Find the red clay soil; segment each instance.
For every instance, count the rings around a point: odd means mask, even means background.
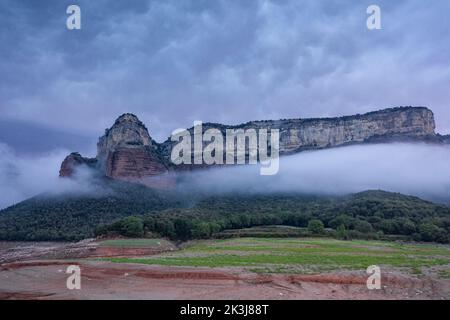
[[[122,257],[139,256],[145,256],[158,254],[167,251],[167,249],[149,248],[141,248],[125,247],[127,248],[121,247],[108,247],[98,246],[94,251],[89,253],[89,257],[117,257],[124,256]]]
[[[143,271],[138,271],[133,275],[140,277],[151,279],[177,279],[200,280],[237,280],[241,279],[238,276],[230,274],[217,272],[206,272],[202,271],[198,272],[177,272]]]
[[[18,269],[26,267],[36,267],[49,266],[66,265],[64,266],[70,265],[77,264],[77,262],[63,261],[28,261],[26,262],[21,262],[9,263],[1,265],[0,266],[0,271],[9,271]]]
[[[121,264],[99,261],[35,261],[24,263],[5,264],[0,271],[0,299],[251,299],[425,299],[450,299],[450,281],[439,281],[430,278],[418,279],[392,272],[382,278],[382,290],[367,290],[365,274],[357,273],[334,273],[319,275],[261,275],[244,272],[238,269],[221,269],[154,266],[135,264]],[[68,275],[64,272],[69,264],[78,264],[81,269],[81,290],[68,290],[65,285]]]
[[[53,295],[51,294],[29,293],[0,293],[0,300],[35,300],[44,299],[49,297]]]

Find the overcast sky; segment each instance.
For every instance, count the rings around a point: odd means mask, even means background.
[[[94,153],[96,138],[123,112],[133,112],[145,122],[155,140],[163,142],[175,128],[192,126],[194,120],[210,121],[234,124],[250,120],[347,115],[402,105],[421,105],[430,107],[435,113],[439,133],[450,133],[450,1],[396,0],[272,1],[260,0],[125,1],[1,0],[0,6],[0,141],[18,152],[29,149],[38,152],[57,148]],[[369,31],[366,27],[366,10],[369,4],[378,4],[382,11],[382,30]],[[66,7],[74,3],[81,7],[82,30],[69,31],[66,27]]]

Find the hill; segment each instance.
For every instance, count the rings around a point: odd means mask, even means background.
[[[368,191],[346,196],[316,196],[297,194],[240,194],[200,195],[188,192],[151,189],[138,184],[114,181],[108,181],[104,193],[93,196],[67,194],[63,195],[40,195],[0,211],[0,240],[78,240],[100,234],[114,233],[129,236],[150,236],[156,234],[174,239],[208,238],[221,231],[228,229],[236,229],[267,225],[286,225],[298,227],[307,227],[310,220],[319,219],[326,228],[330,228],[352,237],[376,237],[382,235],[400,235],[402,239],[448,242],[450,231],[450,209],[445,206],[432,203],[415,197],[381,191]]]
[[[34,241],[49,240],[78,240],[93,236],[93,231],[98,224],[105,223],[131,215],[137,215],[179,206],[181,205],[170,192],[150,189],[142,185],[116,181],[102,181],[103,192],[91,195],[81,194],[61,194],[57,195],[47,194],[42,194],[0,211],[0,240],[30,240]]]
[[[154,214],[150,214],[140,217],[124,219],[98,229],[99,234],[113,232],[128,236],[141,236],[148,232],[154,233],[174,239],[208,238],[223,230],[247,228],[255,226],[283,225],[306,228],[313,220],[319,220],[323,227],[334,230],[326,234],[344,238],[355,238],[376,239],[386,235],[391,235],[390,239],[425,241],[448,242],[450,231],[450,209],[415,197],[381,191],[368,191],[346,196],[314,196],[295,194],[238,195],[234,194],[207,197],[198,202],[192,209],[170,209]],[[130,229],[136,232],[130,234]]]

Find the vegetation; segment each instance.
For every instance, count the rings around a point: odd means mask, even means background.
[[[311,233],[316,234],[323,234],[324,232],[324,225],[322,221],[317,219],[313,219],[308,222],[308,229]]]
[[[120,239],[106,240],[99,242],[99,245],[105,247],[130,247],[134,248],[139,247],[158,247],[164,245],[166,246],[171,244],[169,242],[163,239],[148,239],[143,238],[139,239]]]
[[[149,233],[178,240],[211,238],[228,236],[224,230],[249,228],[255,226],[280,225],[307,228],[309,233],[304,232],[299,236],[324,234],[327,229],[326,235],[342,239],[372,239],[409,240],[448,243],[450,231],[450,211],[448,207],[434,204],[414,197],[380,191],[369,191],[346,197],[310,197],[302,195],[235,195],[208,197],[189,209],[170,209],[155,213],[141,216],[144,234]],[[121,234],[123,219],[112,224],[101,226],[97,229],[97,234]],[[277,236],[276,231],[272,236]]]
[[[118,219],[134,215],[140,215],[183,205],[169,192],[159,192],[140,185],[120,182],[112,182],[99,186],[99,191],[87,194],[62,194],[58,195],[44,194],[27,200],[6,209],[0,211],[0,240],[29,240],[33,241],[54,240],[79,240],[94,236],[95,227],[100,224],[110,223]],[[139,226],[125,226],[120,232],[125,235],[135,236]]]
[[[109,261],[125,263],[137,263],[157,265],[217,267],[243,267],[251,271],[272,273],[277,272],[288,273],[301,271],[302,273],[323,271],[339,269],[354,269],[365,270],[368,266],[373,265],[407,268],[411,273],[421,273],[423,268],[436,267],[441,276],[445,277],[448,273],[445,268],[450,262],[450,249],[446,246],[410,245],[378,241],[344,241],[329,239],[304,239],[292,238],[286,239],[274,238],[270,239],[262,238],[240,238],[238,239],[214,240],[205,240],[194,242],[179,251],[142,258],[108,258]]]
[[[273,225],[275,226],[260,226],[248,228],[238,229],[233,229],[225,230],[215,234],[214,235],[215,238],[230,238],[247,237],[270,238],[277,238],[300,237],[310,237],[314,235],[306,228],[293,227],[291,226]],[[332,237],[334,232],[328,232],[331,230],[326,230],[326,232],[322,235]]]
[[[225,230],[248,228],[258,226],[282,225],[303,228],[307,235],[316,234],[323,234],[341,239],[397,239],[448,243],[450,239],[450,208],[422,200],[414,197],[380,191],[369,191],[342,197],[312,196],[296,194],[225,194],[212,196],[168,191],[157,191],[136,184],[111,182],[94,196],[78,195],[41,195],[0,211],[0,240],[77,240],[98,235],[120,235],[126,237],[165,237],[176,240],[205,239],[213,237],[226,236]]]

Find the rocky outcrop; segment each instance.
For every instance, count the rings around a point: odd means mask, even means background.
[[[97,147],[98,150],[97,155],[101,168],[106,176],[115,179],[139,182],[152,186],[154,179],[150,179],[153,176],[168,174],[168,169],[160,155],[158,144],[152,140],[145,125],[133,114],[124,114],[118,118],[110,129],[106,129],[104,136],[100,137]]]
[[[82,157],[79,153],[75,152],[67,156],[64,160],[61,165],[60,171],[59,173],[60,177],[72,177],[75,173],[77,168],[84,166],[91,168],[95,168],[98,162],[97,159],[93,158],[88,158]]]
[[[116,149],[124,147],[127,148],[140,149],[148,147],[150,149],[155,148],[157,145],[151,138],[145,125],[134,115],[127,113],[129,114],[124,114],[117,119],[112,127],[105,130],[105,134],[101,137],[99,139],[97,146],[97,158],[103,162],[108,157],[111,152],[115,152]]]
[[[448,141],[448,137],[437,135],[435,131],[434,115],[431,110],[424,107],[399,107],[358,115],[335,118],[301,119],[254,121],[235,126],[226,126],[221,124],[207,123],[203,124],[203,131],[212,128],[219,129],[225,135],[226,129],[280,129],[280,154],[285,155],[313,149],[320,149],[355,144],[378,142],[407,141],[423,141],[441,143]],[[106,129],[104,135],[99,139],[97,157],[93,159],[84,158],[77,153],[70,154],[61,165],[60,176],[71,176],[75,167],[82,164],[98,168],[105,176],[115,179],[139,182],[150,186],[171,185],[174,181],[171,171],[197,168],[203,165],[189,165],[175,166],[171,164],[170,158],[172,147],[176,144],[169,139],[160,145],[151,138],[145,125],[133,114],[124,114],[118,118],[110,129]],[[193,134],[193,127],[189,131]]]
[[[104,176],[119,180],[138,182],[151,186],[157,187],[170,185],[174,183],[173,178],[169,173],[168,169],[160,155],[158,148],[158,144],[152,140],[145,125],[133,114],[124,114],[117,119],[112,127],[105,130],[105,134],[99,138],[97,155],[95,159],[89,159],[81,157],[78,153],[74,153],[68,156],[61,166],[60,176],[64,177],[73,176],[74,168],[87,162],[96,164],[96,169],[100,171]],[[159,178],[152,178],[157,175]]]
[[[434,116],[431,110],[421,107],[412,108],[410,107],[403,107],[383,110],[360,115],[342,117],[338,118],[314,119],[284,120],[278,123],[270,121],[271,127],[280,128],[280,153],[291,153],[309,149],[318,149],[358,143],[371,142],[380,142],[422,140],[433,140],[435,136],[435,127]],[[258,123],[256,125],[265,126],[265,124]]]
[[[280,129],[280,155],[290,154],[307,150],[328,148],[352,144],[376,142],[407,141],[429,141],[440,142],[435,133],[434,115],[431,110],[424,107],[399,107],[358,115],[335,118],[300,119],[254,121],[236,126],[226,126],[219,124],[203,123],[203,131],[212,128],[220,129],[225,136],[226,129]],[[174,143],[168,140],[161,145],[167,159],[169,156]],[[192,133],[194,128],[187,129]]]

